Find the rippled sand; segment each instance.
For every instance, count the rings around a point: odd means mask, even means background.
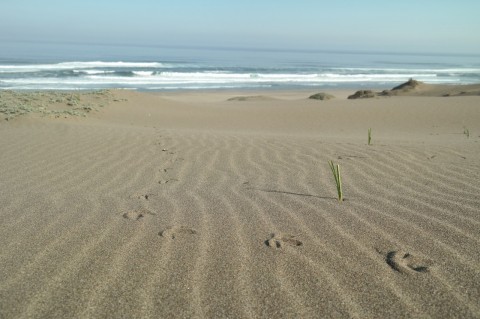
[[[43,117],[35,113],[0,122],[0,318],[428,318],[480,318],[480,155],[480,96],[441,97],[437,96],[399,96],[347,101],[348,92],[329,92],[337,97],[327,102],[306,99],[312,92],[192,92],[155,94],[114,91],[109,103],[84,117]],[[345,201],[339,203],[328,161],[332,160],[341,167]],[[367,129],[372,128],[372,145],[367,145]]]

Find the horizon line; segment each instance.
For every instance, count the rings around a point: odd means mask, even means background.
[[[442,52],[420,51],[399,51],[371,49],[341,49],[335,48],[327,49],[305,48],[266,47],[244,46],[201,45],[193,45],[153,44],[125,43],[116,42],[118,43],[92,42],[57,41],[33,40],[7,40],[6,43],[39,44],[72,45],[87,45],[111,47],[117,47],[121,46],[126,47],[164,48],[171,49],[186,49],[226,51],[269,52],[281,52],[304,53],[324,53],[347,54],[373,54],[396,55],[431,56],[453,56],[476,57],[480,57],[480,53],[464,52]]]

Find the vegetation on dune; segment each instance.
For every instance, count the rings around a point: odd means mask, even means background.
[[[335,180],[338,197],[339,202],[343,201],[343,196],[342,183],[341,179],[340,168],[338,164],[334,165],[333,161],[329,161],[329,164]]]
[[[89,113],[93,111],[97,111],[98,107],[102,107],[112,102],[121,101],[114,99],[113,92],[106,90],[77,93],[52,91],[22,92],[6,90],[7,91],[0,91],[0,113],[4,115],[4,119],[8,121],[22,115],[33,113],[41,114],[41,116],[51,116],[57,118],[61,117],[76,116],[84,117]]]

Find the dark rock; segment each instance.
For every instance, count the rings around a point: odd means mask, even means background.
[[[348,99],[352,99],[367,98],[372,98],[376,96],[376,95],[373,91],[369,90],[359,90],[352,95],[348,96]]]
[[[380,96],[389,96],[393,95],[392,91],[388,90],[384,90],[381,92],[377,94]]]
[[[422,82],[415,80],[411,78],[406,82],[400,85],[393,88],[392,91],[399,90],[410,90],[414,89],[420,85],[423,84]]]
[[[310,96],[309,99],[322,100],[329,100],[334,98],[334,96],[326,93],[320,92],[322,93],[317,93]]]

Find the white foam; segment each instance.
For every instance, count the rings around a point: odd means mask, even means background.
[[[424,73],[480,73],[480,68],[431,68],[427,69],[423,68],[417,69],[419,68],[414,68],[410,69],[406,68],[332,68],[332,70],[347,71],[352,73],[369,72],[381,72],[396,73],[394,72],[401,73],[407,73],[411,72]]]
[[[332,69],[327,73],[308,73],[304,74],[286,73],[279,74],[269,73],[231,73],[223,71],[193,72],[161,72],[142,70],[137,69],[131,73],[135,76],[116,75],[114,70],[102,70],[91,68],[74,68],[73,70],[78,76],[64,77],[28,77],[4,78],[0,80],[0,86],[7,88],[38,89],[52,88],[57,89],[73,88],[82,89],[109,88],[125,88],[125,87],[150,89],[189,88],[224,88],[233,87],[237,88],[248,87],[269,87],[273,85],[297,85],[308,86],[331,85],[346,83],[355,83],[364,84],[369,83],[396,84],[406,81],[411,78],[428,83],[460,83],[460,78],[442,76],[436,73],[423,73],[416,70],[404,70],[397,72],[385,73],[384,69],[380,72],[375,73],[361,72],[357,71],[350,74],[346,73],[344,68],[342,72],[336,72]]]
[[[150,76],[151,76],[155,73],[152,71],[133,71],[133,74],[137,76],[141,76],[143,77]]]
[[[74,73],[81,74],[95,75],[100,74],[104,74],[115,73],[115,71],[96,70],[95,70],[73,70]]]
[[[120,61],[116,62],[90,61],[92,62],[65,62],[54,64],[54,66],[64,68],[69,68],[67,69],[74,68],[158,68],[163,67],[163,63],[153,62],[124,62]]]
[[[0,73],[8,73],[31,72],[36,72],[46,70],[68,70],[83,69],[106,68],[161,68],[166,66],[162,63],[154,62],[121,62],[123,61],[115,62],[92,61],[90,62],[65,62],[53,64],[37,64],[15,65],[0,65]]]
[[[249,74],[235,73],[222,73],[202,72],[194,73],[166,72],[152,75],[152,72],[144,72],[134,77],[117,76],[110,74],[99,74],[95,71],[94,73],[80,77],[57,78],[53,77],[45,78],[27,78],[3,79],[1,83],[10,84],[29,84],[33,85],[40,84],[75,85],[106,85],[110,86],[133,85],[139,86],[172,85],[186,85],[241,84],[247,85],[273,83],[288,84],[288,83],[305,85],[312,84],[361,82],[398,82],[405,81],[412,77],[421,81],[432,82],[453,82],[455,79],[445,79],[439,78],[435,75],[409,74],[363,74],[349,75],[329,73],[325,74],[258,74],[253,77]]]

